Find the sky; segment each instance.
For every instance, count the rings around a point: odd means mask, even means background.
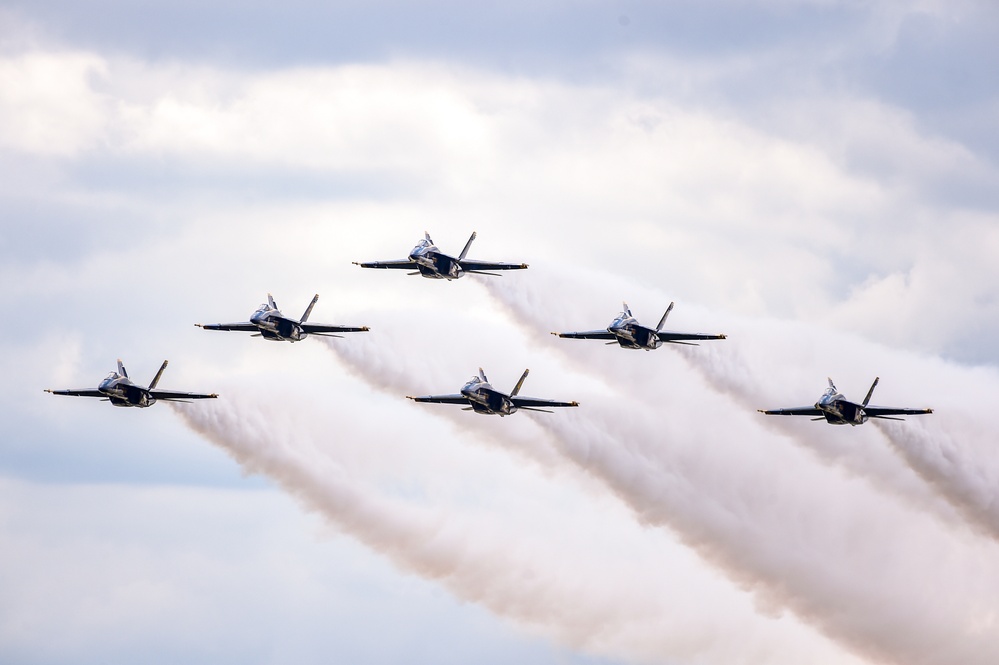
[[[999,10],[990,2],[778,0],[542,2],[479,6],[451,2],[129,3],[7,0],[0,7],[0,276],[7,297],[0,448],[0,662],[21,664],[161,662],[568,663],[579,665],[994,663],[999,655],[999,472],[992,415],[999,390],[999,79]],[[529,367],[524,395],[581,402],[579,408],[499,419],[406,400],[405,395],[455,392],[481,366],[497,388],[510,389]],[[446,282],[359,268],[351,262],[403,258],[426,230],[443,251],[456,254],[475,230],[471,258],[530,263],[529,270]],[[668,329],[728,334],[724,341],[645,352],[552,337],[550,331],[601,329],[624,302],[649,326],[675,301]],[[293,317],[320,293],[311,321],[371,327],[370,332],[286,345],[192,325],[246,319],[268,293]],[[119,359],[142,384],[169,358],[161,388],[220,393],[218,400],[134,410],[44,393],[43,388],[94,388]],[[847,427],[760,415],[757,409],[813,404],[829,378],[857,402],[880,376],[872,403],[934,409],[933,415]]]

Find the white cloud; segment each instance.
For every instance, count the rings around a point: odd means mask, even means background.
[[[53,53],[33,51],[17,56],[0,58],[0,149],[13,150],[35,154],[72,157],[85,150],[94,148],[107,129],[109,117],[106,98],[94,89],[95,79],[108,75],[106,64],[102,58],[92,53],[78,52]]]
[[[946,188],[963,177],[989,185],[995,170],[960,146],[925,133],[907,113],[870,99],[795,100],[768,119],[690,95],[653,94],[656,59],[630,65],[628,86],[517,78],[436,62],[279,69],[260,73],[137,61],[93,54],[34,52],[1,60],[0,117],[13,120],[0,139],[13,176],[25,154],[56,172],[23,195],[39,206],[54,202],[110,220],[101,242],[77,248],[80,221],[51,222],[0,269],[20,318],[41,332],[37,344],[24,343],[24,329],[6,328],[7,346],[22,354],[4,387],[19,395],[32,366],[51,380],[87,384],[91,367],[121,356],[152,369],[167,355],[177,388],[218,390],[226,401],[190,412],[255,425],[243,438],[200,424],[249,468],[267,471],[336,523],[397,563],[546,637],[611,657],[699,662],[845,662],[847,648],[902,662],[986,658],[994,651],[994,601],[987,426],[973,409],[955,419],[944,407],[993,388],[994,377],[939,365],[941,352],[994,361],[996,216],[989,208],[970,213]],[[746,409],[812,399],[829,373],[851,394],[868,386],[874,372],[882,375],[882,394],[939,407],[932,426],[915,425],[911,442],[869,425],[859,431],[772,423]],[[501,421],[417,408],[401,399],[406,392],[450,392],[480,364],[502,386],[530,365],[530,394],[583,399],[583,408],[536,423],[527,416]],[[548,338],[548,329],[600,327],[623,298],[652,323],[675,298],[671,325],[731,333],[730,340],[686,353],[631,354]],[[456,249],[476,229],[475,257],[531,262],[531,270],[491,283],[505,308],[476,287],[475,277],[450,284],[350,266],[350,260],[402,257],[426,227],[445,249]],[[333,341],[340,364],[317,339],[293,346],[194,329],[191,323],[243,319],[269,290],[294,315],[319,291],[315,320],[372,325],[370,334]],[[110,614],[93,617],[100,631],[131,610],[178,622],[183,583],[156,584],[139,575],[107,597]],[[113,437],[122,422],[137,441],[154,420],[91,402],[94,427]],[[44,428],[65,402],[47,396],[20,414],[19,425]],[[280,200],[255,187],[308,179],[317,191]],[[6,223],[0,247],[16,247],[29,228]],[[373,193],[350,186],[358,172],[383,186]],[[672,539],[673,529],[727,580]],[[46,250],[59,242],[74,246],[71,261]],[[46,367],[46,346],[67,348]],[[530,335],[508,325],[512,311]]]

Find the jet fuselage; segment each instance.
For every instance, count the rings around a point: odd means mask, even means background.
[[[419,242],[409,254],[409,259],[415,262],[420,273],[424,278],[453,280],[462,277],[465,273],[456,259],[440,252],[438,248],[429,241],[425,239]]]
[[[112,405],[122,407],[133,407],[146,408],[157,402],[148,391],[135,385],[127,378],[112,372],[98,385],[98,390],[108,398]]]
[[[834,388],[829,387],[815,404],[815,408],[821,411],[825,417],[827,422],[831,424],[843,425],[848,424],[854,426],[867,422],[868,418],[863,406],[849,401]]]
[[[272,308],[267,304],[263,304],[250,316],[250,321],[258,330],[264,339],[275,341],[288,341],[292,342],[304,340],[308,335],[299,324],[283,316],[280,311]]]
[[[620,346],[624,348],[652,350],[659,348],[663,344],[655,330],[640,325],[635,318],[623,313],[612,321],[607,330],[614,335]]]
[[[503,416],[510,415],[516,412],[518,408],[509,397],[497,391],[487,382],[476,376],[466,383],[460,391],[469,401],[474,412],[485,415],[498,415]]]

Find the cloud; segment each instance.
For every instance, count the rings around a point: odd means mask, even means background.
[[[5,348],[32,360],[4,379],[7,391],[19,395],[36,365],[52,380],[83,381],[121,354],[131,366],[154,368],[167,356],[179,388],[219,390],[224,402],[184,412],[202,432],[392,561],[549,639],[622,659],[719,662],[840,662],[851,657],[900,662],[975,662],[994,652],[994,541],[987,395],[995,394],[993,213],[987,196],[965,206],[950,187],[966,175],[985,190],[995,169],[972,150],[928,132],[902,108],[842,90],[774,115],[713,98],[707,78],[736,76],[726,62],[684,73],[682,64],[632,53],[621,82],[517,77],[452,62],[394,59],[379,64],[309,65],[256,71],[111,54],[39,51],[5,56],[9,84],[0,112],[14,118],[28,108],[65,133],[57,150],[43,133],[4,134],[2,195],[40,225],[7,225],[1,236],[11,306],[23,324],[0,333]],[[902,431],[765,420],[753,408],[811,402],[830,374],[849,395],[862,394],[876,373],[885,402],[937,408],[937,414]],[[491,419],[407,403],[404,394],[452,391],[480,365],[503,387],[530,365],[529,394],[581,400],[581,409],[547,418]],[[350,260],[402,257],[424,229],[455,251],[477,229],[476,257],[531,262],[531,270],[477,287],[475,276],[452,284],[351,267]],[[601,327],[624,299],[650,323],[675,299],[670,326],[730,333],[724,343],[645,354],[551,338],[549,330]],[[315,320],[372,325],[363,336],[291,346],[194,329],[191,323],[244,319],[269,290],[294,314],[320,291]],[[65,442],[45,414],[92,407],[85,430],[132,443],[168,412],[122,414],[93,403],[68,408],[49,396],[14,420]],[[45,346],[67,343],[70,349],[50,368]],[[979,371],[943,361],[940,356],[992,363]],[[59,125],[61,112],[80,104],[81,120]]]

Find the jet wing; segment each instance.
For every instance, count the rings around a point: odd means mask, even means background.
[[[258,328],[250,322],[243,322],[241,323],[229,323],[207,324],[194,324],[198,327],[208,330],[257,332]]]
[[[352,332],[362,332],[370,330],[367,326],[360,327],[340,326],[321,324],[304,323],[300,326],[306,333],[319,335],[328,334]]]
[[[219,396],[215,393],[209,394],[194,393],[159,390],[149,390],[151,396],[157,400],[170,401],[181,401],[197,399],[217,398]]]
[[[898,415],[917,415],[934,413],[931,408],[922,409],[897,408],[874,406],[868,406],[863,409],[870,417],[878,417]]]
[[[578,332],[552,333],[561,338],[589,339],[610,340],[615,340],[616,336],[607,330],[601,330]]]
[[[408,395],[407,397],[417,402],[451,404],[458,404],[465,405],[469,404],[469,400],[462,394],[452,394],[448,395],[434,395],[414,397]]]
[[[95,389],[84,389],[78,390],[74,389],[60,390],[47,390],[44,391],[55,395],[59,395],[92,397],[106,397],[108,396]]]
[[[500,270],[512,270],[527,269],[529,265],[522,263],[518,264],[510,263],[489,262],[465,260],[459,260],[458,263],[466,272],[480,272]]]
[[[663,331],[657,333],[659,339],[664,342],[671,342],[685,340],[699,340],[726,339],[727,335],[723,334],[684,333]]]
[[[403,260],[378,261],[368,262],[354,262],[354,265],[358,265],[363,268],[394,269],[402,269],[413,270],[418,268],[417,263],[408,259]]]
[[[823,416],[824,412],[812,406],[804,407],[784,408],[771,410],[764,410],[760,409],[759,412],[769,415],[811,416],[814,417]]]
[[[580,405],[575,401],[570,402],[566,402],[527,397],[514,396],[510,398],[514,405],[521,408],[558,407],[576,407]]]

